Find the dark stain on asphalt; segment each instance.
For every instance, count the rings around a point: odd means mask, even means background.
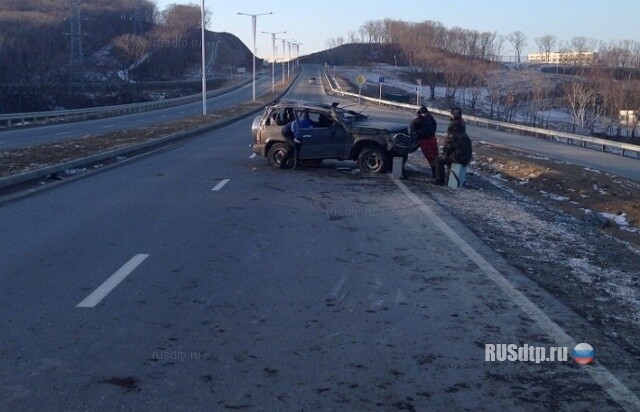
[[[135,377],[114,377],[107,380],[100,381],[101,383],[105,383],[117,386],[124,388],[128,392],[140,392],[141,389],[138,387],[140,380]]]

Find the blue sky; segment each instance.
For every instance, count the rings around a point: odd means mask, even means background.
[[[493,31],[506,35],[517,30],[521,31],[528,37],[525,52],[537,52],[535,38],[549,33],[561,40],[569,41],[572,37],[583,36],[606,42],[624,40],[640,41],[640,0],[519,0],[494,0],[490,1],[468,0],[433,1],[427,0],[359,0],[326,2],[279,0],[262,1],[250,0],[205,0],[205,7],[213,13],[208,29],[217,32],[228,32],[237,36],[251,49],[252,43],[251,17],[237,15],[237,11],[252,14],[270,12],[274,14],[257,17],[257,56],[270,57],[272,50],[271,36],[260,32],[288,32],[281,36],[301,42],[299,54],[303,55],[326,49],[326,39],[345,36],[351,30],[356,31],[365,21],[389,18],[414,22],[429,20],[438,21],[448,28],[457,27],[481,31]],[[160,10],[171,4],[194,4],[200,6],[200,0],[154,0]],[[505,41],[504,54],[513,54],[512,47]]]

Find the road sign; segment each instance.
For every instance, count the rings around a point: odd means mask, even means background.
[[[361,86],[366,83],[366,78],[362,75],[358,75],[356,78],[356,83],[360,86]]]
[[[383,76],[379,76],[379,83],[383,83],[385,82],[385,78]]]

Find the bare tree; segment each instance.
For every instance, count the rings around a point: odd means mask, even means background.
[[[582,53],[586,52],[591,51],[595,48],[596,42],[595,40],[581,36],[571,38],[571,44],[574,51],[578,53]]]
[[[550,34],[546,34],[546,35],[536,38],[535,41],[538,47],[540,53],[545,55],[545,63],[549,63],[550,59],[550,55],[557,42],[557,38]]]
[[[480,34],[480,57],[485,59],[489,57],[490,59],[494,54],[494,43],[497,36],[497,32],[484,32]]]
[[[348,30],[346,40],[347,38],[347,43],[352,44],[354,44],[358,42],[358,36],[356,32],[354,31],[349,31]]]
[[[178,28],[185,32],[191,29],[199,29],[201,24],[201,8],[193,5],[187,5],[171,4],[162,14],[162,21],[166,26]],[[205,27],[209,22],[210,17],[208,13],[205,16]]]
[[[516,55],[517,63],[521,63],[521,55],[524,48],[527,44],[526,41],[526,37],[524,33],[520,31],[516,31],[508,35],[507,39],[513,47]]]
[[[602,106],[597,104],[597,99],[598,95],[597,91],[592,84],[582,81],[570,81],[565,86],[565,97],[571,111],[574,122],[574,128],[577,126],[583,129],[591,129],[594,123],[602,112]]]

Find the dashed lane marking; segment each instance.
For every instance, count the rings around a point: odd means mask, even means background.
[[[219,191],[231,180],[229,179],[222,179],[217,185],[212,188],[212,191]]]
[[[117,286],[143,262],[149,255],[145,254],[138,254],[133,257],[89,295],[76,306],[80,308],[93,308],[98,304]]]

